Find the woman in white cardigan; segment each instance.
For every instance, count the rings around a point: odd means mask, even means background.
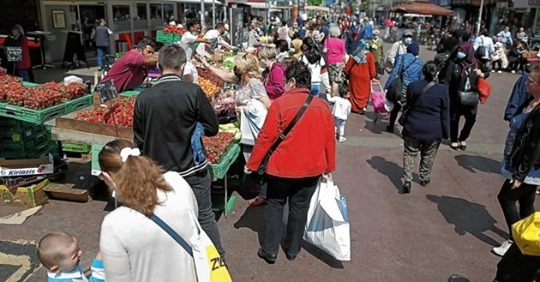
[[[198,209],[196,199],[188,183],[176,172],[162,173],[161,169],[149,158],[141,156],[138,149],[133,149],[133,144],[126,140],[116,140],[106,144],[98,156],[102,172],[100,176],[115,193],[118,200],[123,205],[106,216],[101,226],[100,249],[103,256],[107,281],[198,281],[193,257],[188,253],[165,231],[148,217],[153,214],[159,217],[189,244],[196,241],[200,235],[197,220]]]

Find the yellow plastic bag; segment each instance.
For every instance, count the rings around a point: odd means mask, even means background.
[[[215,246],[213,244],[206,247],[206,251],[209,265],[210,269],[210,281],[215,282],[231,282],[232,280],[227,268],[220,256]]]
[[[512,225],[512,233],[514,241],[517,245],[523,254],[527,255],[536,256],[540,256],[540,212],[536,212],[531,215],[519,221]]]

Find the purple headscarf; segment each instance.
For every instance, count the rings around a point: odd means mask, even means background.
[[[466,55],[466,57],[459,63],[462,67],[461,75],[462,74],[470,67],[476,64],[476,60],[474,56],[474,51],[473,44],[474,43],[466,41],[468,42],[463,42],[459,44],[458,48],[462,50]]]

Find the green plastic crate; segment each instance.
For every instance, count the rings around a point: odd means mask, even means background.
[[[92,145],[87,144],[83,144],[69,143],[62,142],[62,150],[66,152],[86,153],[90,152],[92,148]]]
[[[63,115],[65,114],[65,110],[66,104],[62,103],[42,110],[36,110],[18,106],[10,105],[6,103],[0,103],[0,116],[19,120],[23,121],[37,124],[41,124],[47,121]]]
[[[43,125],[32,125],[34,126],[21,129],[17,128],[0,128],[0,140],[4,141],[8,140],[13,142],[24,141],[30,139],[34,136],[48,131]]]
[[[173,33],[166,33],[161,30],[158,30],[156,33],[156,41],[159,42],[167,44],[171,44],[181,40],[181,36],[177,34]]]
[[[11,159],[37,158],[41,156],[45,155],[49,153],[51,149],[51,140],[46,140],[32,146],[32,147],[27,150],[24,150],[20,148],[0,148],[0,157]]]
[[[119,94],[121,96],[127,97],[131,97],[136,96],[140,94],[140,91],[134,90],[129,90],[131,91],[126,91]]]
[[[34,150],[34,148],[40,148],[43,143],[47,143],[51,140],[50,135],[46,130],[42,131],[42,132],[30,137],[25,140],[19,140],[15,141],[10,137],[4,137],[0,139],[0,150],[6,150],[21,151],[28,152]]]
[[[93,103],[93,95],[84,95],[84,96],[77,98],[73,100],[64,102],[65,105],[66,103],[65,112],[63,113],[67,114],[83,109],[92,105]]]
[[[28,82],[23,81],[22,84],[27,87],[36,87],[41,85],[39,84]]]
[[[211,174],[213,178],[221,179],[224,178],[228,170],[240,154],[241,148],[239,144],[233,143],[228,149],[225,155],[223,156],[218,164],[214,164],[210,163],[209,165]]]
[[[126,52],[119,52],[115,54],[115,57],[117,60],[121,58],[125,53]]]

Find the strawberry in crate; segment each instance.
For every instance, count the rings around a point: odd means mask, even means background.
[[[12,88],[5,94],[6,100],[7,103],[12,105],[24,107],[25,92],[25,88],[22,87],[22,84],[21,87]]]

